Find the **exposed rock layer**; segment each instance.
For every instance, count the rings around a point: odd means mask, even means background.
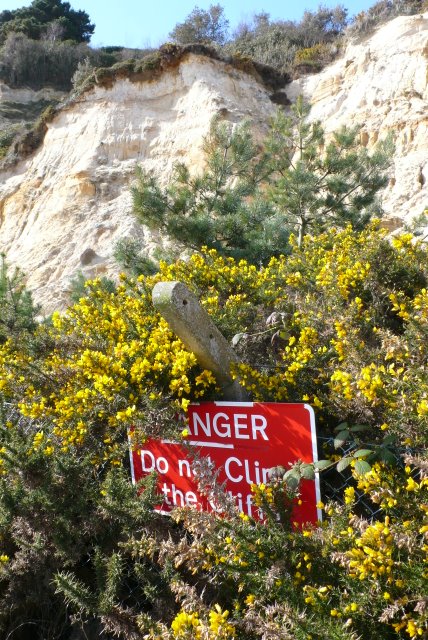
[[[384,25],[373,36],[358,44],[350,44],[340,59],[318,74],[295,81],[287,89],[287,95],[292,100],[301,92],[312,102],[311,117],[321,120],[327,131],[332,131],[343,125],[362,125],[361,138],[363,144],[372,145],[391,131],[394,135],[395,145],[394,163],[389,187],[384,191],[382,203],[392,226],[396,226],[423,212],[428,205],[428,14],[400,17]]]
[[[58,112],[48,125],[43,144],[36,152],[0,176],[0,250],[6,252],[9,262],[20,265],[28,274],[28,283],[47,312],[66,303],[70,280],[80,269],[88,277],[117,270],[112,255],[113,243],[125,236],[139,237],[149,250],[160,240],[135,223],[131,215],[129,188],[137,161],[166,181],[176,160],[183,160],[195,170],[202,165],[201,145],[213,116],[219,113],[234,123],[251,116],[257,128],[262,129],[275,108],[268,90],[254,77],[222,61],[189,52],[178,64],[150,81],[132,81],[122,76],[104,86],[95,86]],[[362,142],[371,145],[392,130],[396,137],[396,152],[390,187],[384,192],[383,203],[393,225],[393,219],[406,220],[422,211],[427,206],[428,152],[428,14],[421,16],[401,17],[384,26],[364,42],[350,45],[339,60],[319,74],[293,82],[285,91],[290,100],[303,91],[313,104],[312,117],[319,118],[330,132],[342,124],[362,124]]]
[[[126,236],[139,237],[149,250],[159,239],[137,224],[132,217],[129,190],[137,162],[166,180],[176,160],[183,160],[193,168],[200,167],[203,161],[201,146],[213,116],[219,113],[234,123],[251,116],[257,127],[263,127],[274,110],[268,90],[253,77],[223,62],[206,57],[190,54],[176,67],[166,71],[153,82],[132,82],[125,78],[118,79],[110,86],[95,87],[82,95],[80,99],[61,110],[50,123],[42,146],[30,157],[1,176],[3,183],[0,196],[0,249],[6,252],[9,262],[20,265],[28,273],[28,284],[47,311],[65,304],[71,278],[80,270],[88,277],[118,270],[111,256],[115,241]]]

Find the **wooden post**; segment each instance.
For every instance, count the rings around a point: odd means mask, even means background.
[[[247,394],[237,381],[232,380],[230,373],[231,362],[236,362],[240,360],[224,337],[214,324],[206,311],[202,308],[197,299],[190,291],[185,284],[177,281],[171,282],[160,282],[155,285],[152,292],[152,299],[155,307],[168,323],[171,329],[182,341],[188,349],[194,353],[200,365],[205,369],[212,371],[222,390],[223,400],[243,401],[249,400]]]

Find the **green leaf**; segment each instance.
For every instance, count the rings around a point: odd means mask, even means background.
[[[299,485],[301,480],[301,476],[299,468],[294,467],[285,473],[283,478],[290,489],[294,490],[298,488]]]
[[[348,429],[348,423],[346,422],[342,422],[336,427],[335,427],[334,431],[337,432],[343,431]]]
[[[371,471],[371,465],[367,462],[363,460],[358,460],[355,465],[355,472],[360,475],[363,475]]]
[[[348,467],[353,460],[353,458],[351,457],[344,457],[346,458],[342,458],[337,464],[337,468],[336,466],[338,472],[341,472]]]
[[[289,470],[284,473],[283,478],[285,481],[288,477],[293,476],[300,477],[300,466],[297,462],[297,464],[294,464]]]
[[[398,465],[398,461],[397,456],[393,452],[386,448],[380,448],[379,452],[378,453],[380,460],[388,464]]]
[[[300,481],[300,477],[294,476],[295,475],[291,475],[286,479],[286,483],[291,490],[295,490],[299,487]]]
[[[315,475],[314,466],[311,464],[302,464],[300,468],[301,475],[303,479],[311,480],[315,479]]]
[[[370,426],[361,424],[357,424],[350,427],[350,431],[354,433],[357,432],[363,432],[368,430]]]
[[[344,445],[349,439],[350,435],[349,430],[343,430],[335,437],[334,442],[334,446],[336,449]]]
[[[332,462],[329,460],[320,460],[315,463],[315,469],[321,471],[328,468],[332,466]]]
[[[373,453],[373,450],[367,449],[360,449],[353,453],[353,457],[356,458],[361,458],[365,456],[369,455]]]

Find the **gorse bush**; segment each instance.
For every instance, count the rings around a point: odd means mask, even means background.
[[[80,623],[77,616],[75,627],[82,629],[81,633],[98,634],[103,627],[113,633],[117,627],[116,617],[122,622],[122,632],[127,620],[125,608],[138,599],[140,609],[145,610],[148,600],[143,591],[155,583],[162,585],[162,579],[144,563],[132,562],[129,552],[120,549],[120,543],[132,535],[139,535],[146,523],[150,523],[150,531],[156,530],[156,516],[152,513],[153,498],[150,486],[146,483],[144,494],[139,498],[129,481],[129,471],[113,465],[105,469],[94,466],[91,455],[81,450],[51,452],[43,435],[49,431],[49,421],[34,422],[18,415],[6,402],[1,408],[1,436],[0,519],[1,543],[0,566],[0,626],[2,637],[12,634],[21,640],[29,638],[68,638],[73,625],[68,605],[71,590],[59,592],[59,585],[65,585],[62,575],[74,575],[73,584],[83,579],[85,586],[76,592],[81,600],[89,589],[92,596],[85,601],[90,610],[86,620]],[[140,579],[131,596],[129,586],[134,569],[140,572]],[[143,577],[146,572],[148,580],[145,586]],[[131,618],[127,627],[133,627]],[[96,611],[99,617],[92,615]]]
[[[313,72],[319,71],[327,64],[333,60],[336,54],[336,48],[330,44],[320,43],[304,49],[300,49],[296,52],[294,60],[295,68],[302,69],[304,68]]]
[[[159,274],[123,279],[114,291],[88,282],[86,295],[63,315],[55,314],[51,324],[11,337],[0,346],[1,439],[0,544],[0,627],[4,636],[12,632],[18,638],[66,638],[80,629],[88,636],[103,631],[126,639],[233,638],[259,640],[266,638],[303,639],[418,638],[428,634],[426,595],[428,469],[426,455],[428,404],[426,342],[428,261],[426,247],[405,233],[389,242],[375,223],[363,231],[333,229],[293,244],[290,256],[273,258],[263,269],[210,250],[171,265],[161,262]],[[297,530],[274,511],[291,500],[290,486],[280,477],[253,487],[254,501],[272,515],[264,526],[230,508],[222,518],[192,510],[178,510],[170,519],[153,513],[153,479],[149,477],[139,496],[128,475],[126,431],[133,424],[135,447],[147,437],[181,437],[175,414],[185,411],[190,401],[216,397],[216,383],[211,373],[202,369],[151,306],[151,289],[160,280],[182,280],[193,290],[224,335],[236,343],[243,361],[233,371],[255,400],[310,402],[315,407],[320,434],[332,434],[340,421],[363,426],[371,449],[387,440],[396,450],[394,467],[382,457],[363,474],[353,458],[353,481],[344,492],[344,505],[324,504],[325,523]],[[380,508],[376,521],[361,516],[357,500],[362,494]]]

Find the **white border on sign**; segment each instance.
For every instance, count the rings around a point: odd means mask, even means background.
[[[303,408],[309,412],[311,433],[313,463],[318,462],[318,454],[317,441],[315,411],[311,405],[304,403],[271,403],[274,404],[282,404],[286,405],[297,404],[303,404]],[[216,406],[241,407],[253,407],[255,403],[251,402],[223,401],[212,401]],[[195,446],[201,446],[234,449],[234,445],[221,444],[217,443],[210,443],[195,441],[188,441],[188,444]],[[131,437],[129,433],[128,436],[132,484],[136,485],[135,477]],[[315,492],[317,504],[321,501],[321,495],[319,471],[315,471]],[[317,517],[320,522],[323,520],[322,509],[317,507]],[[180,444],[179,442],[165,439],[160,442],[167,444]],[[157,512],[166,515],[170,515],[170,512],[165,512],[161,510]],[[200,406],[203,403],[197,402],[192,402],[192,405]]]
[[[133,456],[132,442],[131,435],[130,431],[128,429],[128,434],[129,452],[131,472],[131,477],[133,485],[136,485]]]
[[[253,402],[248,402],[228,401],[214,401],[215,406],[229,406],[234,407],[234,406],[238,407],[242,406],[243,407],[253,407],[255,403]],[[201,403],[196,403],[199,404]]]
[[[312,447],[312,451],[313,459],[314,463],[318,462],[317,435],[316,432],[315,414],[314,410],[312,406],[308,404],[304,404],[304,408],[309,412],[310,418],[311,433]],[[317,504],[321,501],[321,495],[320,484],[319,471],[315,471],[315,488]],[[317,515],[319,520],[322,521],[322,510],[317,507]]]

